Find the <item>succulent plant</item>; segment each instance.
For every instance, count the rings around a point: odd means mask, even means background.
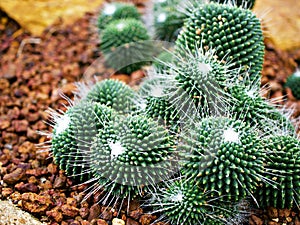
[[[180,116],[177,111],[172,105],[172,104],[165,93],[165,85],[162,79],[158,78],[147,77],[141,84],[138,93],[140,97],[140,101],[139,104],[141,109],[140,113],[148,116],[156,121],[160,124],[165,127],[169,130],[171,134],[175,134],[179,132],[180,128]]]
[[[124,19],[116,20],[108,24],[101,34],[101,43],[100,48],[104,55],[107,65],[118,71],[122,73],[130,74],[134,71],[139,69],[150,61],[152,60],[153,48],[148,32],[145,26],[142,22],[135,19],[127,18],[129,19]]]
[[[176,40],[178,34],[184,23],[184,18],[185,20],[186,16],[178,11],[177,7],[180,2],[180,0],[168,0],[164,1],[157,1],[154,6],[154,26],[156,38],[160,39],[161,40],[172,42]]]
[[[114,3],[106,3],[100,12],[97,23],[98,28],[101,30],[105,28],[109,23],[115,20],[129,18],[133,18],[138,20],[142,19],[137,9],[133,4],[117,2],[112,2]]]
[[[224,117],[211,117],[204,119],[193,128],[191,128],[191,134],[184,137],[184,142],[181,147],[184,159],[183,163],[182,173],[189,177],[195,178],[200,187],[207,191],[211,191],[212,196],[218,197],[221,196],[225,200],[236,202],[243,199],[251,193],[255,191],[261,180],[261,175],[263,171],[263,164],[264,156],[257,132],[244,122]]]
[[[173,142],[167,131],[164,127],[159,125],[151,119],[144,116],[137,115],[120,118],[111,122],[106,128],[99,132],[91,148],[92,168],[95,180],[96,178],[99,186],[104,188],[106,192],[117,198],[124,198],[128,197],[130,199],[138,195],[142,195],[142,190],[144,186],[152,186],[165,179],[174,172],[172,169],[174,161],[172,154],[174,153]]]
[[[198,114],[210,112],[215,112],[215,110],[221,109],[226,102],[222,97],[224,97],[223,93],[225,88],[230,80],[235,78],[235,72],[228,70],[228,65],[221,63],[215,59],[214,51],[208,51],[204,53],[201,49],[197,49],[193,54],[188,50],[184,51],[184,56],[178,55],[175,52],[172,59],[172,63],[165,64],[165,67],[163,71],[155,71],[153,76],[162,80],[166,95],[169,101],[174,108],[178,108],[177,112],[183,112],[180,114],[190,114],[188,115]]]
[[[252,9],[255,3],[255,0],[210,0],[211,2],[215,2],[221,4],[232,4],[238,7],[249,8],[247,9]]]
[[[179,54],[182,54],[180,50],[187,48],[193,52],[198,48],[209,49],[215,49],[217,58],[221,62],[225,60],[231,62],[233,68],[241,69],[242,72],[246,72],[250,78],[244,77],[244,80],[251,81],[259,79],[262,68],[264,49],[263,36],[259,19],[249,10],[227,5],[213,3],[201,5],[191,13],[176,41],[176,44]]]
[[[267,152],[267,159],[265,169],[264,177],[270,181],[263,183],[256,193],[256,198],[261,207],[268,207],[270,206],[283,209],[286,208],[290,209],[296,206],[299,206],[300,200],[300,142],[297,138],[290,136],[273,136],[269,138],[262,140]]]
[[[283,111],[277,108],[262,97],[260,95],[260,91],[255,87],[251,90],[251,86],[235,85],[228,88],[229,97],[230,101],[229,106],[230,107],[229,111],[234,114],[239,118],[250,124],[255,127],[262,132],[262,134],[270,135],[271,134],[277,134],[281,132],[292,134],[296,133],[293,125],[289,119],[289,115],[285,115]]]
[[[295,71],[292,75],[288,77],[286,82],[285,87],[287,87],[291,89],[293,95],[296,99],[300,99],[300,70]]]
[[[124,82],[112,79],[107,79],[96,83],[89,91],[84,98],[86,100],[99,103],[107,106],[115,110],[119,113],[129,113],[133,110],[135,109],[134,100],[135,93],[133,89],[124,83]]]
[[[230,204],[224,205],[215,199],[211,199],[209,196],[209,192],[204,192],[195,184],[194,180],[182,179],[169,182],[167,183],[152,194],[149,205],[153,207],[155,211],[161,213],[163,219],[173,225],[180,225],[184,224],[191,225],[197,224],[210,225],[235,224],[240,224],[233,222],[238,222],[241,217],[237,219],[239,212],[239,208]]]
[[[67,175],[74,177],[75,181],[83,182],[89,180],[92,176],[90,172],[89,158],[89,149],[94,138],[100,130],[104,128],[105,124],[112,119],[115,114],[114,110],[98,103],[82,102],[70,108],[69,108],[65,114],[55,119],[56,125],[54,126],[51,143],[51,151],[52,151],[55,163],[59,165],[60,169],[65,170]]]

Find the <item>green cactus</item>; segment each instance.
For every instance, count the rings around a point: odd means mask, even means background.
[[[300,99],[300,70],[295,71],[292,75],[288,77],[286,83],[285,82],[285,87],[287,87],[291,89],[293,95],[296,99]]]
[[[107,25],[105,29],[102,31],[100,39],[101,39],[101,43],[100,48],[105,58],[107,65],[118,71],[122,73],[130,74],[134,71],[139,69],[150,61],[152,60],[153,50],[152,42],[149,41],[150,37],[149,38],[148,32],[145,26],[142,22],[135,19],[128,18],[130,19],[124,19],[116,20]]]
[[[139,96],[141,96],[141,104],[142,108],[141,112],[157,121],[162,125],[168,129],[173,134],[179,133],[180,127],[180,116],[177,111],[172,105],[165,93],[165,89],[164,80],[160,79],[148,77],[141,83],[139,91]]]
[[[182,153],[184,158],[182,172],[189,177],[196,178],[199,185],[206,191],[211,191],[211,196],[224,196],[223,199],[229,201],[236,202],[243,199],[251,193],[255,191],[261,180],[261,175],[263,171],[263,163],[264,157],[262,147],[259,141],[257,132],[244,122],[223,117],[213,117],[204,119],[193,127],[190,135],[186,135],[185,140],[182,146]]]
[[[215,2],[221,4],[232,4],[238,7],[244,7],[242,8],[252,9],[255,3],[255,0],[210,0],[210,2]]]
[[[68,109],[68,111],[64,114],[56,119],[51,142],[51,151],[52,151],[55,163],[59,165],[60,169],[65,170],[67,175],[74,177],[75,181],[83,182],[88,180],[92,177],[90,172],[88,156],[89,157],[88,151],[95,136],[104,126],[109,121],[110,121],[115,114],[115,111],[103,105],[96,103],[82,102]]]
[[[171,225],[180,225],[185,224],[192,225],[196,224],[211,225],[238,224],[242,219],[239,213],[239,208],[230,204],[226,205],[226,206],[215,199],[214,200],[209,197],[209,192],[203,192],[193,180],[181,179],[183,180],[177,180],[167,183],[157,191],[153,192],[150,201],[149,205],[154,208],[155,212],[159,212],[163,215],[163,219],[167,220]]]
[[[131,18],[139,20],[141,19],[141,17],[137,9],[133,4],[117,2],[113,2],[115,3],[106,3],[103,8],[100,12],[97,23],[99,30],[103,30],[109,23],[115,20],[123,19],[127,18]]]
[[[144,116],[135,115],[122,118],[118,118],[110,123],[105,129],[99,132],[96,139],[91,148],[91,157],[93,161],[91,166],[94,176],[97,180],[99,185],[108,193],[117,198],[124,198],[128,197],[130,199],[138,195],[142,195],[142,191],[143,187],[148,185],[152,186],[159,181],[167,179],[169,173],[172,173],[172,154],[174,150],[172,146],[173,142],[166,129],[151,119]]]
[[[180,2],[180,0],[167,0],[165,1],[159,1],[155,3],[154,8],[154,26],[156,38],[166,41],[173,42],[175,41],[180,30],[183,27],[186,16],[178,11],[176,7],[177,7]]]
[[[257,88],[251,89],[251,86],[234,85],[228,88],[227,90],[229,94],[228,98],[230,103],[229,106],[230,108],[228,110],[235,115],[258,129],[263,133],[268,134],[277,134],[281,132],[292,134],[296,133],[293,125],[289,119],[289,115],[286,115],[274,106],[269,103],[265,99],[260,96],[260,92]]]
[[[265,167],[265,171],[264,175],[270,182],[263,183],[260,189],[257,190],[256,196],[257,200],[261,207],[268,207],[270,206],[283,209],[286,208],[290,209],[294,207],[299,205],[300,201],[300,142],[298,139],[291,136],[273,136],[269,138],[262,140],[264,145],[267,152],[267,163]]]
[[[245,81],[251,81],[259,79],[262,68],[264,49],[263,36],[259,19],[250,10],[239,8],[232,6],[213,3],[201,5],[191,13],[189,18],[185,23],[184,27],[177,39],[176,44],[179,54],[183,54],[180,51],[185,48],[190,49],[193,53],[197,48],[210,49],[215,49],[219,61],[222,62],[225,60],[231,62],[233,68],[241,69],[241,72],[245,72],[245,77],[243,77]]]
[[[111,79],[107,79],[96,83],[87,94],[84,99],[89,101],[96,102],[100,103],[109,107],[115,110],[119,113],[129,113],[135,109],[135,105],[134,100],[135,93],[133,89],[121,81]]]

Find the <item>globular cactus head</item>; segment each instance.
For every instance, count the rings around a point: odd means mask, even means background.
[[[184,20],[186,16],[178,11],[176,7],[177,7],[180,2],[180,0],[168,0],[164,1],[159,1],[155,2],[154,7],[154,25],[155,35],[157,39],[172,42],[176,40],[178,34],[184,23]]]
[[[133,18],[139,20],[140,20],[141,17],[137,9],[133,4],[117,2],[112,2],[114,3],[106,3],[100,12],[97,23],[97,25],[99,29],[100,30],[104,29],[107,24],[115,20],[129,18]]]
[[[173,155],[174,151],[173,142],[167,131],[164,127],[159,125],[151,119],[144,116],[136,115],[134,116],[121,117],[113,121],[98,134],[90,150],[92,159],[91,166],[94,177],[102,188],[113,197],[120,198],[132,198],[143,193],[143,187],[148,186],[152,186],[161,181],[167,179],[169,175],[173,173],[174,161]]]
[[[267,153],[267,157],[264,176],[269,181],[264,183],[263,183],[256,193],[256,198],[260,206],[265,208],[270,206],[282,209],[286,208],[290,209],[296,206],[299,206],[300,200],[300,142],[297,138],[290,136],[273,136],[269,138],[262,140]]]
[[[252,126],[257,128],[263,135],[275,135],[279,133],[293,134],[295,133],[295,129],[290,119],[290,115],[279,108],[274,107],[277,105],[270,103],[260,95],[260,91],[255,84],[253,89],[251,86],[246,86],[238,84],[239,85],[234,85],[227,88],[228,97],[229,101],[229,111]]]
[[[242,220],[242,218],[239,214],[239,209],[237,205],[230,204],[225,205],[215,199],[210,199],[209,192],[205,192],[196,184],[194,180],[186,179],[176,180],[171,182],[167,182],[152,194],[149,205],[153,207],[155,211],[153,211],[162,214],[161,218],[173,225],[180,225],[185,224],[192,225],[196,224],[213,225],[236,224]]]
[[[174,53],[172,58],[173,62],[164,64],[164,71],[155,71],[153,76],[161,78],[166,86],[166,90],[165,92],[173,106],[179,108],[178,111],[184,111],[185,114],[191,115],[198,111],[205,112],[214,111],[221,108],[227,102],[221,97],[224,97],[223,93],[225,88],[227,87],[230,80],[236,79],[236,75],[234,71],[228,69],[230,65],[221,63],[215,59],[215,55],[213,50],[209,50],[205,52],[201,49],[196,49],[195,53],[187,49],[186,50],[182,49],[183,55]]]
[[[163,78],[158,78],[148,77],[143,80],[140,86],[138,93],[140,97],[140,101],[138,105],[142,106],[140,113],[152,118],[160,124],[167,128],[172,134],[176,134],[180,129],[180,116],[177,111],[172,105],[172,100],[168,98],[165,92],[167,88]]]
[[[221,196],[225,200],[236,202],[243,199],[251,193],[255,191],[261,180],[261,175],[263,171],[263,163],[264,157],[262,147],[259,141],[257,132],[244,122],[224,117],[211,117],[203,119],[191,129],[190,135],[185,135],[183,144],[181,146],[184,158],[183,163],[182,173],[190,177],[195,178],[200,187],[206,191],[210,190],[212,195]]]
[[[242,8],[252,9],[255,3],[255,0],[210,0],[210,2],[215,2],[221,4],[231,4],[238,7],[244,7]]]
[[[54,126],[51,143],[51,150],[56,164],[59,165],[60,169],[65,170],[67,175],[72,176],[76,181],[83,182],[88,181],[92,176],[90,171],[89,154],[89,149],[94,138],[98,133],[115,115],[115,111],[105,106],[98,103],[82,102],[69,108],[65,114],[54,117]]]
[[[181,49],[187,48],[193,51],[199,47],[206,49],[215,49],[218,60],[222,62],[224,59],[232,63],[232,68],[240,69],[245,72],[249,76],[251,81],[259,79],[262,68],[264,49],[263,36],[259,19],[249,10],[228,5],[213,3],[201,5],[191,13],[178,37],[176,43],[179,53]]]
[[[292,75],[288,77],[286,83],[285,82],[285,87],[286,87],[290,88],[293,95],[296,99],[300,99],[300,70],[295,71]]]
[[[106,61],[107,65],[118,71],[122,73],[129,74],[139,69],[150,61],[152,60],[153,49],[152,42],[149,41],[150,37],[147,30],[145,26],[142,22],[132,18],[116,20],[108,24],[106,27],[101,33],[100,39],[101,39],[100,49],[102,52]]]
[[[131,113],[135,109],[135,105],[134,101],[135,91],[130,87],[126,84],[124,82],[112,79],[106,79],[96,83],[92,88],[86,92],[88,93],[80,93],[82,94],[81,98],[90,102],[96,102],[107,106],[113,109],[122,114],[127,113]]]

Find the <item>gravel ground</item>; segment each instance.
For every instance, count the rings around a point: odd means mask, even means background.
[[[156,215],[145,214],[138,201],[131,202],[129,212],[126,212],[126,204],[117,217],[117,210],[96,204],[102,195],[96,193],[83,203],[81,201],[85,195],[83,191],[86,187],[83,185],[74,187],[71,180],[54,164],[48,152],[38,152],[36,145],[43,142],[47,139],[37,134],[35,130],[52,130],[44,122],[48,117],[45,112],[49,107],[64,110],[63,104],[67,104],[66,100],[61,99],[59,92],[71,97],[74,90],[73,82],[81,79],[84,72],[88,76],[93,74],[107,76],[113,72],[104,68],[103,64],[92,64],[99,57],[97,33],[94,26],[95,14],[91,13],[68,27],[58,23],[46,29],[41,37],[33,37],[25,32],[18,30],[18,26],[14,22],[9,20],[4,26],[0,26],[0,57],[0,133],[0,199],[8,199],[25,211],[29,212],[43,222],[53,225],[83,225],[96,224],[100,225],[115,224],[140,225],[149,225],[156,219]],[[300,50],[288,53],[276,50],[268,40],[266,40],[266,54],[263,73],[262,84],[269,83],[270,90],[268,94],[271,98],[282,98],[285,105],[295,107],[295,116],[300,115],[300,101],[296,101],[283,86],[286,79],[295,69],[300,59]],[[274,225],[280,224],[299,225],[299,211],[270,209],[254,210],[248,224],[259,225],[265,224]],[[112,76],[113,78],[120,79],[132,85],[143,76],[143,71],[137,71],[130,76],[121,74]]]

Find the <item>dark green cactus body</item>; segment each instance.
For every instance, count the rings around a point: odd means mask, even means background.
[[[184,27],[176,41],[179,53],[181,49],[188,48],[193,52],[198,48],[209,49],[215,49],[219,61],[226,60],[232,62],[232,68],[241,68],[241,71],[247,72],[247,80],[244,76],[246,82],[260,79],[260,74],[262,67],[264,52],[264,48],[263,37],[259,19],[249,10],[221,4],[210,3],[201,6],[194,10],[191,14],[189,18],[185,23]]]
[[[116,20],[107,25],[105,29],[101,32],[101,43],[100,48],[104,55],[107,65],[120,72],[128,74],[132,73],[134,71],[139,69],[150,61],[152,60],[153,48],[152,44],[149,40],[150,38],[147,30],[145,26],[142,22],[135,19],[119,19],[121,20]]]
[[[234,221],[234,217],[238,214],[238,208],[229,204],[227,206],[223,205],[219,202],[211,199],[208,195],[208,193],[203,192],[201,188],[198,187],[194,180],[178,180],[174,181],[170,184],[165,186],[154,193],[150,203],[156,210],[162,213],[166,220],[167,220],[173,225],[183,225],[181,224],[193,225],[197,224],[210,225],[237,224],[235,223],[229,223]]]
[[[270,181],[263,183],[259,190],[256,193],[256,198],[258,202],[261,207],[268,207],[270,206],[283,209],[286,208],[290,209],[297,206],[300,202],[300,144],[299,140],[293,137],[287,136],[273,136],[273,137],[263,140],[263,143],[267,152],[267,162],[265,169],[264,177]]]
[[[110,79],[106,79],[95,84],[88,93],[85,99],[89,101],[96,102],[107,106],[115,110],[119,113],[129,113],[133,110],[135,109],[134,100],[135,93],[133,89],[121,81]]]
[[[255,0],[210,0],[211,2],[215,2],[221,4],[228,4],[232,3],[236,6],[245,8],[250,9],[252,9],[255,3]]]
[[[185,138],[185,142],[182,147],[185,160],[183,166],[182,172],[188,176],[196,178],[199,185],[206,191],[211,191],[211,196],[223,196],[222,199],[232,201],[239,201],[255,191],[259,183],[263,168],[263,156],[262,146],[260,145],[257,133],[244,122],[223,117],[210,118],[204,119],[199,123],[195,125],[191,134]]]
[[[143,100],[144,107],[141,112],[153,119],[165,127],[173,134],[179,133],[180,128],[180,115],[176,109],[172,105],[172,103],[164,91],[165,91],[164,81],[160,79],[153,79],[149,79],[144,80],[139,90],[139,94]]]
[[[113,116],[116,113],[112,109],[97,103],[83,102],[72,107],[58,120],[56,125],[54,128],[51,143],[51,150],[53,154],[54,160],[62,170],[65,170],[67,175],[74,177],[76,181],[84,182],[91,178],[91,174],[89,170],[89,149],[94,138],[97,134]]]
[[[300,71],[296,71],[296,72],[292,74],[292,75],[288,77],[286,82],[285,87],[287,87],[291,89],[293,95],[296,99],[300,99]]]
[[[92,168],[94,177],[98,179],[98,183],[103,186],[107,193],[110,193],[114,196],[122,198],[132,198],[137,195],[141,195],[143,186],[152,185],[162,180],[166,179],[170,172],[172,173],[172,154],[174,150],[172,146],[173,142],[165,128],[159,125],[151,119],[143,116],[129,116],[112,122],[98,135],[91,149],[91,155],[93,159]]]
[[[295,129],[293,125],[289,119],[276,108],[270,104],[263,98],[259,95],[259,90],[252,90],[247,87],[239,86],[232,86],[227,89],[231,99],[230,102],[230,107],[229,111],[234,114],[238,118],[240,118],[258,129],[262,132],[268,134],[278,134],[279,132],[283,132],[293,134],[295,133]]]
[[[104,8],[100,11],[100,14],[98,18],[97,25],[99,29],[100,30],[104,29],[109,23],[115,20],[129,18],[131,18],[139,20],[141,19],[141,17],[136,7],[132,4],[116,2],[112,3],[104,4]]]
[[[177,7],[180,2],[179,0],[167,0],[161,2],[159,1],[155,3],[154,8],[154,22],[155,34],[158,39],[171,42],[176,40],[178,34],[181,28],[183,27],[186,16],[178,11]]]

